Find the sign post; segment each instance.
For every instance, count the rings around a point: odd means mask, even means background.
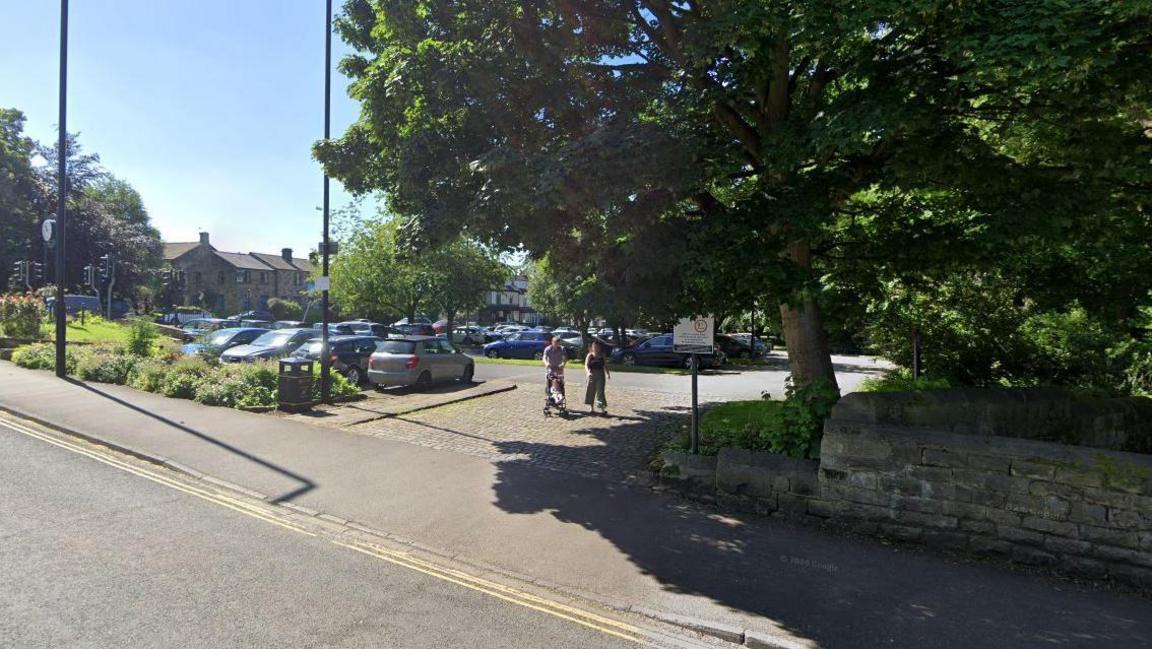
[[[691,430],[691,453],[696,455],[699,451],[698,372],[699,364],[699,354],[704,353],[709,354],[713,352],[714,337],[714,317],[708,316],[681,319],[673,331],[673,348],[676,353],[690,353],[692,405]]]

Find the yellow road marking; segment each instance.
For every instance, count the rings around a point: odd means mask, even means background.
[[[575,623],[624,640],[651,646],[640,637],[644,632],[639,627],[547,599],[457,570],[437,565],[408,554],[365,543],[350,543],[329,539],[332,543],[405,568],[477,591],[517,605]],[[313,537],[318,535],[269,512],[237,499],[182,483],[77,444],[50,436],[0,416],[0,424],[12,430],[87,457],[159,484],[225,507],[246,515]]]

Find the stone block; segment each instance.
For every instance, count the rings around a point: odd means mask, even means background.
[[[860,503],[854,503],[843,501],[840,510],[840,516],[847,518],[868,520],[885,521],[890,520],[894,517],[894,513],[890,508]]]
[[[955,517],[938,514],[934,514],[909,511],[898,511],[895,516],[900,522],[927,528],[938,528],[945,529],[956,528],[958,525],[958,521]]]
[[[1056,482],[1048,482],[1036,480],[1029,485],[1029,493],[1038,496],[1056,496],[1069,501],[1079,501],[1083,499],[1083,488]]]
[[[1011,552],[1011,560],[1030,565],[1049,566],[1057,564],[1057,557],[1050,553],[1037,548],[1021,546],[1014,546]]]
[[[1103,484],[1103,475],[1101,472],[1078,468],[1062,467],[1058,467],[1055,472],[1054,481],[1060,483],[1081,488],[1088,487],[1101,487]]]
[[[941,513],[962,519],[974,521],[982,521],[987,519],[988,512],[988,508],[984,506],[969,503],[952,501],[942,501],[940,509]]]
[[[983,537],[973,537],[969,543],[969,549],[975,554],[981,556],[997,556],[1009,554],[1012,550],[1014,546],[1011,542],[1000,539]]]
[[[793,494],[782,493],[778,495],[778,506],[780,511],[788,513],[798,513],[802,514],[807,512],[807,503],[809,499],[807,497]]]
[[[1060,555],[1058,566],[1060,570],[1075,576],[1086,578],[1097,579],[1103,578],[1107,573],[1107,568],[1105,564],[1097,560],[1075,554]]]
[[[1152,569],[1145,568],[1137,566],[1121,565],[1110,565],[1108,568],[1109,575],[1118,580],[1145,588],[1152,588]]]
[[[1056,496],[1034,496],[1026,494],[1013,493],[1009,495],[1005,504],[1004,508],[1009,511],[1025,515],[1056,520],[1066,520],[1071,508],[1069,502]]]
[[[946,449],[926,448],[922,451],[921,464],[934,467],[968,467],[968,455]]]
[[[1076,538],[1079,533],[1077,525],[1070,523],[1032,516],[1025,516],[1020,524],[1024,528],[1067,538]]]
[[[1047,462],[1022,459],[1013,459],[1009,471],[1010,475],[1023,477],[1033,479],[1048,480],[1052,480],[1055,474],[1056,469],[1056,465]]]
[[[905,541],[919,541],[923,533],[922,528],[893,524],[880,524],[880,534],[888,538]]]
[[[902,473],[906,476],[917,480],[944,483],[953,483],[953,470],[949,468],[929,466],[912,466],[905,469]]]
[[[1019,544],[1037,547],[1042,547],[1045,539],[1045,535],[1034,531],[1010,526],[1000,525],[996,528],[997,536],[1014,544]]]
[[[931,529],[924,530],[921,536],[921,541],[925,544],[944,549],[955,551],[962,551],[967,549],[970,539],[970,535],[964,533]]]
[[[878,477],[877,473],[868,471],[855,471],[848,474],[846,482],[850,486],[856,488],[876,491],[878,488]]]
[[[779,492],[785,492],[790,491],[791,481],[788,476],[778,475],[772,479],[772,490]]]
[[[995,473],[1002,473],[1007,474],[1009,470],[1011,461],[1008,457],[976,454],[969,454],[967,457],[967,466],[972,468]]]
[[[813,495],[819,493],[819,485],[817,472],[814,466],[812,471],[800,472],[792,474],[789,478],[789,490],[793,493],[804,495]]]
[[[1085,557],[1090,555],[1093,544],[1087,542],[1074,539],[1055,536],[1050,536],[1044,540],[1044,548],[1048,551],[1063,555],[1072,555]]]
[[[890,506],[895,509],[907,511],[926,513],[939,513],[941,510],[941,501],[931,499],[911,497],[893,496],[890,502]]]
[[[1101,505],[1082,502],[1071,502],[1068,520],[1076,523],[1094,525],[1103,527],[1107,525],[1107,508]]]
[[[812,498],[807,501],[807,512],[811,515],[823,518],[831,518],[836,517],[840,512],[840,508],[844,505],[839,501]]]
[[[1144,524],[1142,516],[1138,512],[1127,510],[1108,508],[1108,527],[1124,529],[1140,529]]]
[[[972,521],[960,520],[958,526],[960,530],[982,535],[994,535],[996,528],[996,524],[985,521]]]
[[[1007,492],[994,491],[983,489],[974,489],[968,492],[971,503],[984,506],[989,508],[1002,509],[1005,505],[1008,496]]]
[[[887,506],[890,501],[890,496],[884,492],[853,488],[846,485],[838,485],[825,490],[825,493],[832,497],[837,497],[841,499],[855,503],[862,503],[870,505]]]
[[[1092,555],[1107,561],[1123,563],[1134,565],[1146,568],[1152,568],[1152,553],[1143,552],[1135,550],[1107,545],[1096,545],[1092,547]]]
[[[1001,509],[989,508],[987,512],[987,519],[991,522],[997,525],[1006,525],[1016,527],[1020,526],[1023,518],[1022,514]]]
[[[1140,534],[1133,531],[1118,530],[1087,525],[1080,525],[1080,539],[1094,543],[1105,544],[1133,549],[1139,549],[1141,541]]]
[[[846,481],[848,476],[848,472],[844,470],[830,468],[822,464],[820,471],[819,478],[822,482],[837,483]]]
[[[931,485],[926,481],[907,477],[881,476],[879,482],[879,489],[884,492],[895,495],[920,497],[929,495],[931,492]]]

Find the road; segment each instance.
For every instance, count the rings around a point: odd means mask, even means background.
[[[770,354],[768,365],[748,368],[742,370],[734,368],[704,372],[698,378],[701,397],[706,400],[724,401],[760,398],[765,390],[776,399],[783,398],[785,378],[789,375],[786,352],[775,351]],[[618,371],[613,373],[609,388],[614,387],[657,392],[687,394],[690,390],[690,378],[684,375],[635,373]],[[866,377],[879,375],[884,369],[892,367],[888,362],[865,356],[832,356],[839,384],[843,393],[853,392]],[[526,383],[543,382],[541,370],[530,366],[483,363],[476,366],[476,378],[481,379],[503,379]]]
[[[0,425],[0,613],[0,647],[462,647],[485,648],[561,647],[632,647],[633,643],[403,567],[253,517]]]

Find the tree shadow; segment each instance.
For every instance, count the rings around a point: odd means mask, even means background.
[[[133,411],[151,418],[171,428],[194,437],[261,466],[300,484],[300,486],[271,499],[270,502],[277,503],[288,502],[316,488],[316,484],[309,479],[217,439],[183,424],[154,413],[105,391],[73,378],[64,378],[67,382]]]
[[[663,410],[637,412],[635,417],[611,427],[594,426],[577,433],[601,439],[603,447],[575,447],[519,441],[494,443],[502,452],[521,458],[499,462],[494,504],[510,514],[549,514],[562,522],[577,525],[609,541],[644,574],[656,579],[667,592],[702,596],[731,609],[767,618],[796,634],[816,641],[822,647],[869,647],[873,646],[952,647],[1148,646],[1152,639],[1152,602],[1102,591],[1081,591],[1061,583],[977,563],[967,563],[773,518],[722,514],[671,495],[654,493],[643,485],[625,484],[611,471],[595,475],[583,469],[604,464],[613,446],[636,436],[652,436],[676,414]],[[554,470],[557,455],[567,458],[564,470]]]

